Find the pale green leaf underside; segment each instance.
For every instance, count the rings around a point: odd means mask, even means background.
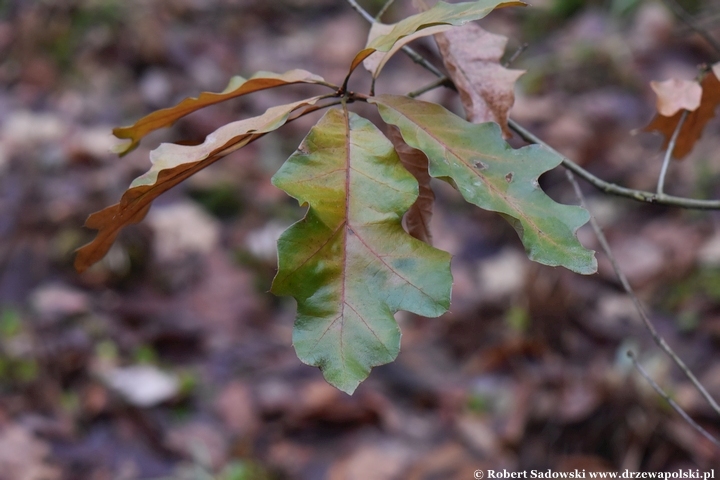
[[[258,91],[285,85],[300,83],[315,84],[329,86],[323,78],[301,69],[296,69],[281,74],[263,71],[258,72],[249,79],[238,76],[232,77],[225,89],[221,93],[203,92],[197,97],[190,97],[183,100],[175,106],[155,111],[143,117],[130,126],[114,128],[113,133],[117,138],[131,140],[125,144],[117,145],[114,149],[116,153],[123,155],[134,149],[145,136],[154,130],[170,126],[179,119],[193,112],[210,105]]]
[[[250,134],[257,134],[270,132],[277,129],[286,123],[292,113],[304,107],[313,105],[322,97],[318,96],[288,104],[271,107],[262,115],[229,123],[219,128],[207,136],[203,143],[192,146],[168,143],[164,143],[150,152],[151,169],[133,181],[131,187],[154,184],[157,180],[160,171],[171,169],[184,164],[191,164],[202,161],[218,153],[235,142],[239,142],[241,147],[251,139]]]
[[[496,0],[476,0],[478,1],[451,4],[441,1],[428,10],[411,16],[395,24],[388,34],[377,37],[366,46],[369,48],[373,48],[379,51],[389,51],[397,41],[422,29],[435,25],[445,24],[458,26],[473,20],[477,20],[485,16],[496,8],[514,5],[525,5],[524,2]]]
[[[464,120],[438,105],[395,95],[381,95],[367,101],[377,104],[384,121],[398,127],[407,145],[422,151],[428,156],[430,173],[434,178],[451,178],[466,201],[485,209],[503,214],[518,232],[530,259],[551,266],[563,266],[577,273],[590,274],[598,270],[593,251],[583,248],[576,236],[577,229],[589,220],[589,213],[580,207],[556,203],[542,191],[537,181],[541,174],[559,165],[563,158],[546,149],[535,145],[513,150],[502,138],[500,127],[494,123],[473,124]]]
[[[415,39],[441,32],[454,26],[459,26],[471,21],[483,18],[495,9],[510,6],[525,6],[525,2],[515,1],[493,0],[478,0],[473,2],[466,2],[453,4],[440,1],[429,10],[410,16],[395,24],[374,24],[371,30],[368,44],[365,49],[358,53],[351,65],[351,72],[363,59],[367,69],[372,73],[373,77],[377,77],[385,64],[399,49]]]
[[[401,228],[401,218],[418,196],[417,181],[401,164],[391,144],[373,124],[355,114],[334,108],[328,112],[309,133],[299,148],[273,177],[273,183],[309,208],[305,218],[289,228],[278,241],[279,270],[272,287],[273,294],[294,296],[299,305],[292,341],[300,359],[307,364],[320,367],[327,381],[349,394],[367,377],[372,367],[393,361],[399,352],[400,332],[393,315],[399,309],[430,317],[439,316],[449,308],[451,286],[450,255],[411,237]]]

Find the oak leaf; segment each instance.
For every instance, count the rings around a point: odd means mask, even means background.
[[[515,1],[491,0],[476,0],[478,1],[452,4],[441,1],[428,10],[408,17],[394,24],[382,24],[378,22],[374,23],[371,28],[366,48],[359,52],[353,60],[350,69],[351,73],[362,61],[375,79],[388,60],[405,45],[415,39],[435,34],[486,16],[495,9],[511,6],[525,6],[525,2]]]
[[[99,232],[93,241],[77,250],[74,266],[80,273],[98,261],[107,253],[122,228],[128,225],[140,222],[146,215],[154,199],[174,186],[228,154],[242,147],[266,133],[278,128],[288,121],[292,113],[303,108],[310,107],[322,97],[315,97],[286,105],[272,107],[260,116],[227,124],[209,135],[201,145],[189,146],[174,144],[162,144],[150,153],[152,165],[150,170],[133,181],[118,203],[90,215],[84,225]]]
[[[697,81],[691,80],[670,79],[662,82],[652,81],[649,84],[657,96],[656,108],[659,114],[666,117],[670,117],[682,110],[694,111],[700,106],[702,94],[702,88]]]
[[[434,35],[442,56],[443,61],[459,93],[468,120],[474,123],[495,122],[501,126],[504,138],[511,138],[511,133],[507,125],[509,111],[514,103],[514,86],[517,79],[525,72],[521,70],[510,70],[499,64],[507,43],[507,37],[490,33],[475,24],[470,23],[458,28]]]
[[[396,95],[380,95],[367,101],[378,105],[381,116],[385,122],[398,127],[407,145],[425,152],[429,160],[429,174],[434,177],[451,180],[465,200],[484,209],[501,213],[517,231],[531,260],[551,266],[563,266],[577,273],[590,274],[598,270],[593,251],[583,248],[576,236],[577,229],[589,220],[589,212],[579,207],[556,203],[540,189],[537,177],[561,163],[562,157],[538,145],[533,145],[514,150],[503,140],[499,126],[494,123],[473,124],[462,119],[439,105]]]
[[[695,144],[701,137],[706,124],[715,116],[715,112],[720,102],[720,82],[718,75],[720,71],[720,63],[718,63],[705,75],[700,84],[702,93],[699,106],[688,114],[679,132],[672,154],[674,158],[679,160],[685,157],[693,148]],[[650,124],[642,130],[649,132],[656,131],[662,134],[665,138],[662,148],[667,148],[684,111],[680,110],[671,116],[666,116],[661,113],[657,114]]]
[[[262,71],[258,72],[249,79],[238,76],[232,77],[227,87],[220,93],[203,92],[197,97],[186,98],[175,106],[155,111],[141,118],[131,126],[114,128],[113,133],[119,139],[130,139],[130,142],[119,145],[115,152],[121,155],[127,154],[135,148],[143,137],[155,130],[170,126],[179,119],[193,112],[210,105],[258,91],[285,85],[300,83],[316,84],[329,86],[322,77],[301,69],[296,69],[280,74]]]
[[[393,315],[399,309],[430,317],[439,316],[449,308],[452,279],[450,272],[450,255],[409,236],[401,227],[401,217],[417,198],[418,188],[415,178],[403,168],[391,143],[371,122],[346,110],[332,109],[311,130],[298,149],[272,178],[273,183],[303,204],[309,205],[306,216],[283,233],[278,242],[279,268],[272,286],[273,294],[294,296],[298,305],[293,340],[298,357],[307,364],[320,367],[327,381],[349,394],[368,376],[371,368],[394,360],[400,348],[400,332]]]

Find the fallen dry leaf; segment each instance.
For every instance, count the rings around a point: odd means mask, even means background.
[[[701,81],[702,95],[699,107],[688,114],[686,119],[680,130],[673,153],[674,158],[682,159],[691,151],[697,141],[702,135],[703,130],[709,120],[714,117],[716,108],[720,103],[720,81],[717,76],[720,70],[720,64],[715,64],[712,69]],[[644,130],[649,132],[654,131],[660,132],[665,138],[662,148],[666,149],[682,115],[682,111],[678,111],[671,117],[658,114]]]
[[[407,145],[396,127],[389,127],[386,135],[391,140],[404,167],[417,179],[419,186],[419,194],[417,199],[403,217],[406,230],[410,235],[432,246],[432,235],[430,231],[430,223],[432,216],[435,196],[430,184],[431,177],[428,171],[428,159],[424,153]]]
[[[153,407],[172,398],[177,395],[180,389],[180,383],[178,377],[150,365],[136,365],[119,368],[115,368],[105,373],[101,377],[107,386],[119,394],[130,404],[142,408]]]
[[[507,125],[508,113],[514,102],[514,83],[525,72],[521,70],[510,70],[499,64],[507,43],[507,37],[490,33],[475,24],[470,23],[461,27],[436,34],[435,38],[447,69],[458,90],[468,120],[474,123],[481,123],[491,121],[498,123],[502,128],[504,137],[508,138],[512,135]]]
[[[61,475],[59,469],[46,463],[51,450],[49,445],[33,436],[27,429],[19,425],[12,424],[0,431],[0,478],[18,480],[52,480],[59,479]]]
[[[381,445],[363,445],[358,448],[348,457],[332,465],[327,475],[328,480],[358,480],[370,478],[380,480],[390,480],[401,478],[413,459],[413,453],[410,448],[399,442],[385,442]]]

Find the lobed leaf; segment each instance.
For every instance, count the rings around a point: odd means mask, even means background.
[[[107,253],[122,228],[128,225],[140,222],[146,215],[154,199],[174,186],[233,151],[249,143],[263,134],[278,128],[285,123],[293,112],[312,105],[323,97],[315,97],[286,105],[272,107],[260,116],[227,124],[209,135],[201,145],[189,146],[173,144],[162,144],[150,153],[152,165],[150,170],[133,181],[130,187],[123,195],[120,202],[90,215],[86,221],[85,226],[98,231],[96,238],[91,242],[78,249],[74,264],[77,271],[82,272],[98,261]]]
[[[507,43],[507,37],[490,33],[475,24],[467,24],[459,28],[434,35],[442,56],[443,61],[457,89],[468,120],[474,123],[493,121],[501,126],[504,138],[511,138],[511,133],[507,124],[509,111],[514,103],[514,87],[516,80],[525,72],[521,70],[510,70],[499,64]]]
[[[509,220],[520,236],[530,259],[551,266],[562,266],[581,274],[595,273],[597,264],[593,251],[585,249],[576,238],[576,230],[590,219],[588,212],[580,207],[558,204],[540,190],[538,176],[562,163],[561,157],[540,146],[534,145],[514,150],[503,140],[499,126],[494,123],[474,124],[464,120],[438,105],[395,95],[380,95],[367,101],[376,104],[384,121],[398,127],[407,145],[425,152],[429,160],[429,172],[432,177],[450,179],[466,200],[484,209],[501,213]]]
[[[674,149],[672,153],[675,159],[682,159],[692,150],[695,144],[701,137],[706,124],[715,116],[715,112],[720,102],[720,81],[718,75],[720,71],[720,63],[717,63],[705,76],[701,82],[702,93],[699,106],[688,114],[679,132]],[[643,131],[659,131],[665,138],[662,148],[666,150],[682,115],[682,109],[671,116],[665,116],[660,112]]]
[[[417,181],[402,167],[392,145],[371,122],[346,110],[332,109],[309,132],[299,148],[273,177],[272,182],[308,208],[306,217],[286,230],[278,241],[279,269],[272,286],[273,294],[294,296],[299,308],[292,338],[299,358],[307,364],[320,367],[327,381],[347,393],[352,393],[373,367],[395,360],[400,346],[400,331],[393,316],[399,309],[430,317],[440,316],[449,307],[452,278],[450,272],[450,255],[409,236],[401,227],[401,216],[414,202],[418,194]]]
[[[475,0],[477,1],[451,4],[441,1],[428,10],[408,17],[401,21],[391,25],[376,23],[372,26],[366,48],[357,54],[351,65],[350,71],[354,70],[359,63],[364,61],[366,66],[376,79],[388,59],[409,42],[418,38],[435,34],[480,18],[484,17],[495,9],[511,6],[525,6],[525,2],[515,1],[491,0]]]
[[[130,139],[130,142],[119,146],[116,153],[123,155],[136,148],[142,138],[153,131],[162,128],[170,126],[179,119],[191,113],[204,107],[222,102],[226,100],[262,90],[290,84],[302,83],[328,85],[323,78],[301,69],[297,69],[280,74],[262,71],[257,73],[247,80],[239,76],[232,77],[226,89],[219,93],[203,92],[197,97],[188,97],[175,106],[156,111],[142,118],[131,126],[114,128],[113,133],[119,139]]]

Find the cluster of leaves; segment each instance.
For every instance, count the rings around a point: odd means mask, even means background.
[[[539,188],[538,177],[561,163],[562,157],[538,145],[513,150],[505,141],[513,84],[521,72],[504,69],[498,64],[506,39],[485,32],[468,22],[482,18],[496,8],[524,4],[497,0],[479,0],[455,4],[441,3],[392,25],[374,23],[367,46],[355,56],[342,86],[334,85],[307,71],[295,70],[281,74],[261,72],[246,80],[236,76],[222,93],[205,93],[149,115],[129,127],[115,129],[115,136],[131,140],[118,151],[127,154],[149,131],[168,126],[185,115],[206,106],[268,88],[297,83],[312,84],[331,89],[330,93],[271,108],[260,116],[227,124],[208,136],[201,145],[162,144],[150,153],[152,168],[133,182],[118,203],[91,215],[85,225],[99,231],[95,239],[79,250],[75,265],[81,272],[104,256],[123,227],[142,220],[155,197],[219,159],[296,118],[332,106],[306,136],[301,145],[274,176],[271,182],[308,207],[306,216],[283,233],[278,243],[279,267],[271,289],[275,294],[294,296],[299,307],[292,340],[301,361],[321,368],[328,382],[351,394],[373,367],[395,360],[400,348],[400,332],[393,315],[400,309],[435,318],[449,309],[451,287],[450,254],[432,247],[428,226],[434,201],[429,178],[438,178],[452,184],[467,201],[483,209],[497,212],[512,223],[532,260],[587,275],[596,271],[595,254],[578,243],[575,231],[590,218],[583,208],[556,203]],[[390,57],[413,39],[436,34],[447,67],[457,85],[470,118],[474,123],[464,120],[439,105],[399,95],[365,95],[347,90],[349,76],[363,63],[375,80]],[[389,128],[387,137],[371,122],[348,110],[348,104],[359,101],[375,105]],[[480,39],[487,48],[463,46]]]

